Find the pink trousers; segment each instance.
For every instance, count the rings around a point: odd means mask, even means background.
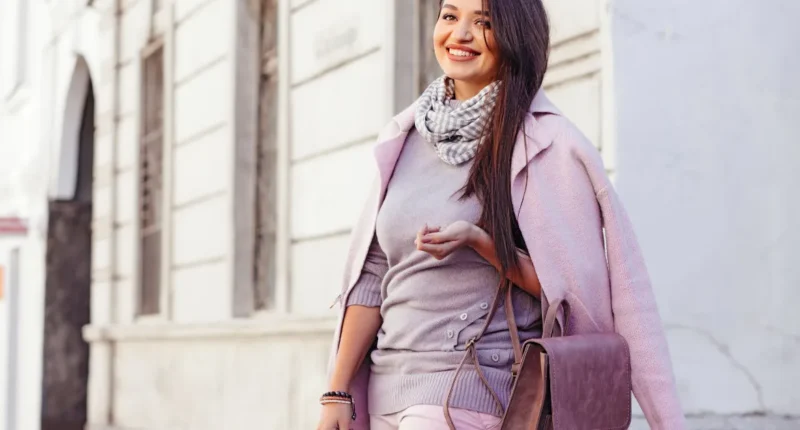
[[[397,413],[388,415],[371,415],[370,420],[371,430],[450,430],[444,418],[443,407],[430,405],[416,405]],[[451,408],[450,413],[457,430],[499,430],[501,422],[501,418],[468,410]]]

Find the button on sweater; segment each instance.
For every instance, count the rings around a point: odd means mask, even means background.
[[[389,184],[385,199],[378,214],[375,237],[359,280],[347,299],[347,305],[379,307],[383,321],[378,336],[377,348],[371,353],[372,369],[369,392],[371,414],[392,414],[417,404],[442,405],[456,368],[463,357],[466,342],[481,330],[500,279],[497,270],[470,247],[461,248],[441,261],[415,248],[416,233],[425,225],[443,227],[460,220],[477,223],[481,213],[481,203],[474,197],[462,200],[460,190],[468,178],[471,162],[454,167],[440,160],[432,146],[413,129],[407,139]],[[501,307],[477,348],[481,366],[490,384],[506,407],[508,402],[512,381],[510,370],[514,358],[504,311]],[[500,415],[491,395],[472,369],[460,375],[451,406],[489,414]],[[541,314],[539,300],[516,288],[513,301],[522,341],[541,336]]]

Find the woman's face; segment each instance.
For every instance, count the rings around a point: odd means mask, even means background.
[[[461,81],[470,85],[483,86],[487,85],[495,80],[499,66],[499,60],[496,54],[495,41],[488,11],[483,14],[483,0],[444,0],[439,17],[434,31],[433,40],[436,57],[445,75],[457,81]]]

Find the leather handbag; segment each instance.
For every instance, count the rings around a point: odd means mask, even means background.
[[[501,412],[504,408],[498,397],[491,389],[480,367],[475,346],[486,331],[499,305],[500,298],[505,291],[505,309],[515,359],[511,369],[514,381],[508,408],[504,412],[501,430],[608,430],[627,429],[631,421],[631,370],[629,349],[623,337],[615,333],[569,335],[566,325],[570,310],[567,302],[562,300],[551,304],[544,319],[542,338],[520,343],[511,298],[512,284],[506,282],[498,289],[485,323],[479,334],[467,342],[465,355],[454,376],[444,406],[445,417],[451,430],[456,430],[449,413],[449,406],[457,380],[467,361],[471,361],[480,379],[489,390]],[[562,312],[564,324],[558,320]]]

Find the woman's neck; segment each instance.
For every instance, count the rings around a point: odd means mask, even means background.
[[[456,100],[463,101],[468,100],[475,96],[491,82],[475,82],[454,80],[455,98]]]

